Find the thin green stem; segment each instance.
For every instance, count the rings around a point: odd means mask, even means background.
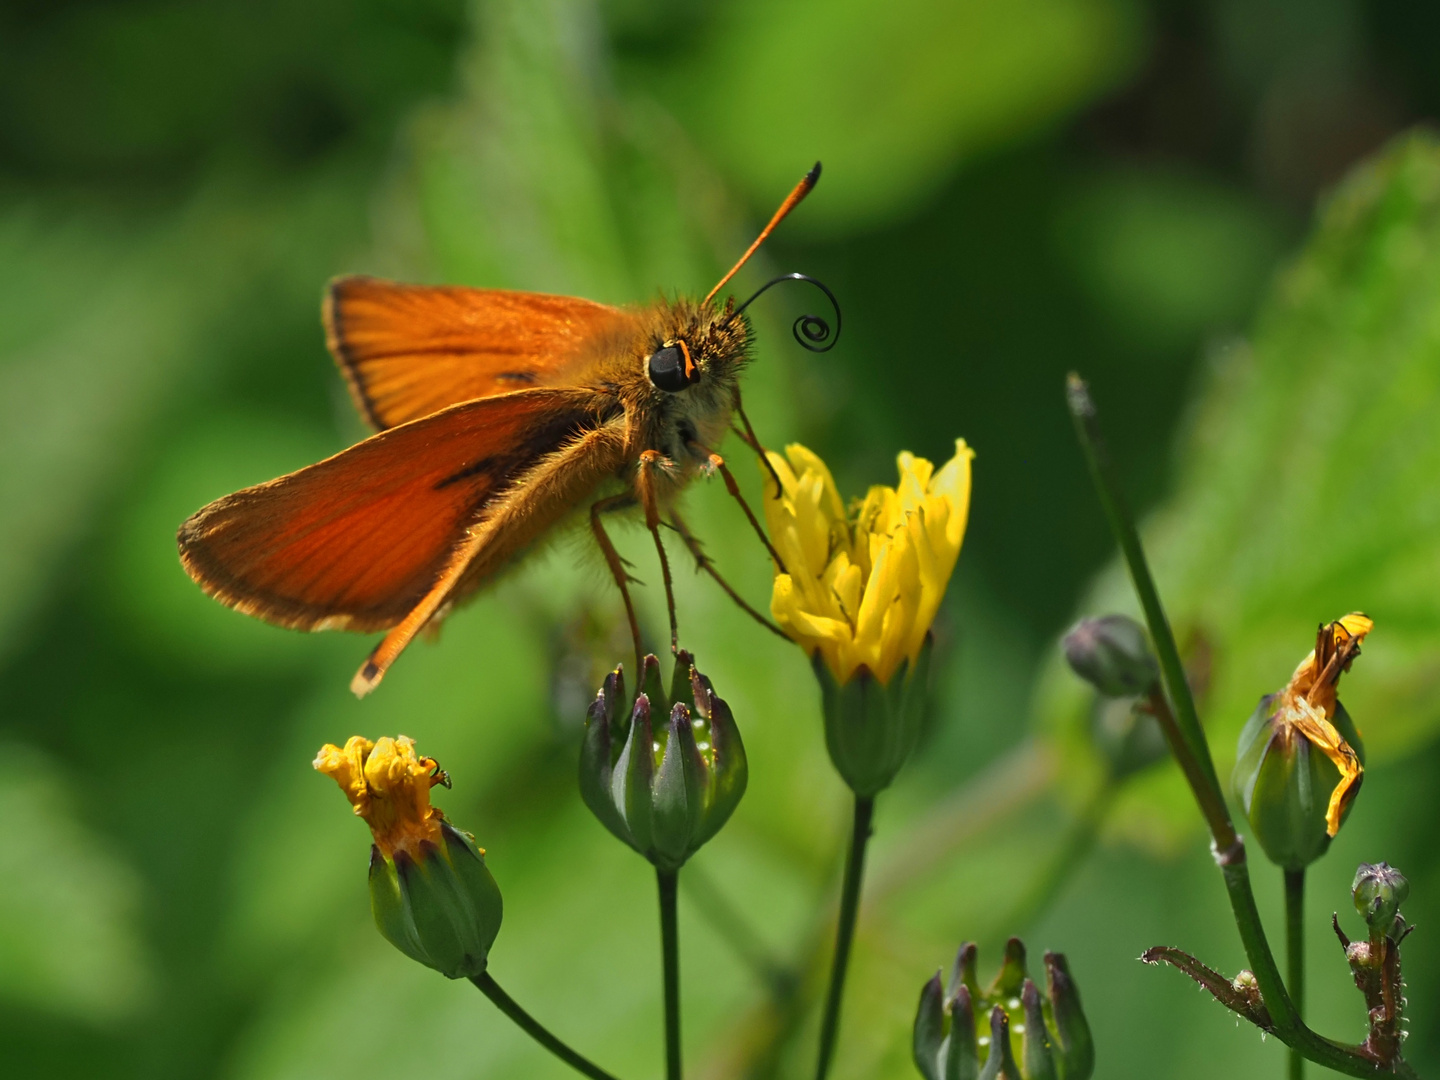
[[[1287,988],[1297,1013],[1303,1021],[1305,990],[1304,913],[1305,870],[1284,870],[1285,904],[1287,940]],[[1289,1056],[1288,1080],[1304,1080],[1304,1057],[1297,1049],[1291,1048]]]
[[[505,1015],[542,1046],[580,1073],[595,1080],[617,1080],[613,1075],[600,1068],[572,1049],[537,1021],[507,994],[487,971],[469,980]]]
[[[1066,383],[1070,410],[1105,515],[1122,552],[1147,621],[1160,664],[1163,681],[1173,707],[1173,734],[1178,736],[1185,753],[1176,752],[1221,853],[1229,849],[1237,838],[1188,684],[1177,645],[1150,572],[1134,520],[1123,497],[1098,428],[1096,411],[1085,383],[1072,373]]]
[[[1265,933],[1251,887],[1244,843],[1234,829],[1179,655],[1175,639],[1154,584],[1134,521],[1122,496],[1099,430],[1096,411],[1085,382],[1072,372],[1067,381],[1068,405],[1102,506],[1127,565],[1157,653],[1169,701],[1157,694],[1152,702],[1163,729],[1212,833],[1212,851],[1220,868],[1244,950],[1279,1039],[1311,1060],[1348,1075],[1365,1077],[1392,1074],[1358,1049],[1323,1038],[1305,1025],[1287,991]],[[1409,1072],[1402,1062],[1394,1072]]]
[[[851,841],[845,865],[840,908],[832,966],[821,1030],[816,1080],[825,1080],[832,1060],[839,1024],[845,979],[858,915],[867,843],[871,833],[874,805],[873,797],[855,796]]]
[[[657,869],[660,911],[666,1051],[666,1080],[681,1080],[682,1071],[679,966],[679,945],[677,915],[677,887],[678,871],[665,871]]]

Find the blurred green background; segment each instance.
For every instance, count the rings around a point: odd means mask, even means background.
[[[270,630],[208,601],[177,566],[173,530],[203,502],[329,454],[364,434],[324,350],[317,305],[322,282],[342,271],[578,294],[615,303],[707,289],[813,159],[825,161],[824,182],[736,284],[742,295],[777,270],[819,275],[844,304],[845,336],[825,357],[796,348],[787,327],[810,297],[774,292],[756,308],[763,341],[745,393],[763,439],[804,441],[828,457],[845,492],[891,479],[898,449],[940,457],[961,434],[978,450],[970,532],[941,626],[945,657],[928,741],[882,804],[837,1077],[908,1077],[909,1025],[920,984],[969,937],[991,967],[1007,934],[1068,953],[1086,999],[1105,1078],[1280,1075],[1284,1054],[1168,972],[1134,959],[1150,944],[1178,944],[1232,974],[1244,961],[1197,818],[1169,762],[1100,797],[1090,698],[1055,664],[1055,639],[1077,612],[1132,607],[1063,412],[1063,372],[1090,377],[1182,633],[1210,667],[1204,706],[1222,773],[1254,698],[1283,684],[1321,621],[1360,607],[1378,623],[1344,695],[1367,738],[1372,766],[1348,826],[1310,876],[1310,1017],[1326,1035],[1358,1041],[1363,1011],[1325,926],[1359,861],[1390,860],[1412,877],[1408,1055],[1421,1072],[1440,1069],[1440,740],[1440,146],[1414,128],[1440,113],[1440,8],[1417,0],[491,0],[211,0],[8,0],[0,5],[0,931],[0,1070],[13,1077],[556,1077],[567,1074],[473,992],[408,962],[371,928],[364,885],[368,836],[310,761],[321,742],[405,732],[455,776],[440,804],[487,848],[508,907],[491,968],[520,1001],[603,1065],[629,1078],[660,1074],[658,939],[649,869],[585,814],[573,782],[578,731],[599,670],[626,653],[604,569],[577,538],[562,540],[407,654],[379,692],[357,704],[346,688],[366,641]],[[689,572],[680,575],[682,633],[735,711],[751,753],[750,793],[691,875],[744,911],[769,957],[801,966],[826,927],[837,881],[847,800],[821,749],[817,694],[806,665]],[[686,1055],[695,1078],[801,1076],[812,1067],[815,1017],[805,995],[778,1001],[693,890],[681,903]],[[722,569],[758,604],[768,595],[767,563],[721,488],[699,485],[686,504]],[[1254,875],[1278,946],[1278,873],[1255,852]],[[645,577],[655,577],[643,534],[622,537]],[[1077,826],[1104,805],[1103,829],[1090,850]],[[664,626],[655,595],[644,596],[649,629]]]

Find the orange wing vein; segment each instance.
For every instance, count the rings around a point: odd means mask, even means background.
[[[336,278],[328,287],[323,310],[328,345],[346,378],[358,408],[379,431],[414,420],[456,403],[537,386],[562,385],[588,342],[625,317],[620,309],[578,298],[503,290],[405,285],[362,276]]]

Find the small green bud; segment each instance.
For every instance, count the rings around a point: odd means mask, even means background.
[[[1026,1080],[1057,1080],[1056,1066],[1052,1053],[1051,1043],[1045,1022],[1040,994],[1033,981],[1027,978],[1022,985],[1021,1000],[1025,1018],[1022,1043],[1023,1072]]]
[[[667,701],[656,657],[647,655],[640,683],[645,687],[626,712],[623,672],[619,667],[607,677],[588,714],[578,773],[583,800],[605,827],[664,871],[675,871],[729,819],[744,792],[748,774],[744,748],[728,705],[714,694],[712,683],[695,669],[689,652],[678,655],[670,695],[674,706]]]
[[[1400,906],[1409,896],[1409,881],[1397,870],[1383,862],[1378,864],[1361,864],[1357,870],[1352,887],[1353,904],[1374,934],[1389,934],[1394,929]]]
[[[990,997],[994,999],[1004,998],[1009,999],[1018,997],[1028,976],[1026,965],[1026,951],[1023,942],[1018,937],[1012,937],[1006,942],[1002,965],[990,990]]]
[[[1088,1080],[1094,1070],[1094,1044],[1063,956],[1046,952],[1047,992],[1043,993],[1025,974],[1025,950],[1019,939],[1011,939],[1000,972],[987,990],[978,990],[975,977],[975,945],[963,945],[951,970],[949,981],[943,988],[938,973],[922,988],[913,1035],[914,1060],[925,1080],[981,1080],[985,1077],[1010,1080]],[[989,1025],[989,1035],[980,1038],[976,1021]]]
[[[945,1039],[944,988],[938,971],[922,988],[913,1031],[912,1044],[914,1061],[925,1080],[941,1080],[943,1066],[942,1049]]]
[[[1058,1047],[1063,1080],[1084,1080],[1093,1073],[1095,1060],[1094,1042],[1080,1001],[1078,989],[1070,975],[1065,955],[1046,951],[1044,957],[1047,979],[1047,988],[1055,1030],[1054,1044]]]
[[[403,953],[451,978],[474,977],[485,971],[490,948],[499,932],[503,909],[501,894],[472,838],[445,822],[440,823],[441,845],[423,842],[414,854],[397,850],[393,859],[386,858],[377,846],[372,846],[369,882],[373,918],[382,934]]]
[[[882,683],[863,667],[845,684],[838,684],[818,650],[812,664],[821,687],[826,743],[833,764],[852,791],[860,797],[871,797],[889,786],[914,747],[922,730],[927,700],[932,637],[928,634],[913,668],[904,660],[887,683]]]
[[[1108,697],[1137,697],[1148,693],[1157,683],[1159,676],[1158,663],[1150,647],[1145,629],[1134,620],[1122,614],[1082,619],[1064,637],[1063,646],[1067,662],[1076,674],[1093,685],[1099,693]]]
[[[988,1057],[978,1080],[1033,1080],[1022,1072],[1014,1060],[1010,1032],[1010,1019],[1007,1010],[997,1003],[990,1012],[990,1028]]]

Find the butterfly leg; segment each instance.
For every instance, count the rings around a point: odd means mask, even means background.
[[[645,513],[646,524],[654,539],[661,568],[666,598],[670,630],[672,654],[678,652],[678,626],[671,571],[659,529],[660,521],[657,496],[654,483],[654,470],[661,467],[664,457],[656,450],[646,450],[640,454],[636,480],[637,487]]]
[[[609,537],[601,521],[601,513],[627,505],[633,505],[631,496],[627,494],[602,499],[593,504],[590,509],[591,528],[623,600],[630,628],[636,660],[636,679],[643,677],[643,648],[638,620],[628,586],[630,578],[625,568],[624,563]]]
[[[681,517],[671,510],[671,523],[697,563],[697,570],[702,570],[710,575],[739,607],[768,630],[783,638],[788,637],[781,629],[751,605],[720,575],[713,562],[705,552],[699,539],[694,535]]]
[[[728,492],[740,505],[753,529],[766,549],[780,573],[787,573],[785,565],[760,523],[740,491],[738,484],[722,457],[697,443],[692,443],[691,446],[700,453],[708,455],[708,464],[711,469],[720,472],[724,481]]]
[[[743,434],[737,431],[741,438],[758,456],[769,472],[776,485],[776,498],[782,494],[783,488],[778,472],[759,441],[742,405],[739,387],[734,388],[734,410],[741,420],[744,427]]]

